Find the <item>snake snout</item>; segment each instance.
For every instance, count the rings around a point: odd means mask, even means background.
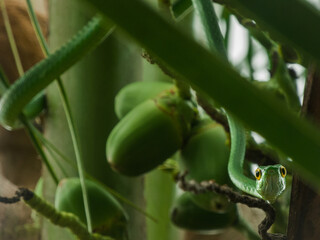
[[[268,176],[271,176],[278,175],[278,170],[276,169],[269,169],[268,172]]]

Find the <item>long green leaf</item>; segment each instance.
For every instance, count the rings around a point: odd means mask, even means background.
[[[294,166],[297,171],[318,186],[320,186],[320,176],[319,172],[320,166],[320,131],[305,120],[301,119],[282,102],[275,99],[263,90],[255,88],[223,60],[208,51],[197,43],[189,36],[178,29],[161,17],[144,3],[138,0],[90,0],[90,2],[140,44],[164,63],[179,76],[190,83],[195,87],[201,89],[209,96],[219,103],[250,128],[259,133],[275,146],[294,159]]]

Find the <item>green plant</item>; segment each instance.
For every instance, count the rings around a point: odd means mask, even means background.
[[[128,35],[148,53],[145,57],[153,64],[157,65],[162,72],[171,78],[176,86],[171,89],[172,83],[156,83],[156,87],[150,83],[151,89],[145,88],[145,83],[136,83],[132,90],[125,92],[129,87],[124,88],[116,100],[116,109],[120,122],[114,127],[115,122],[105,122],[109,129],[113,128],[107,140],[106,155],[112,168],[124,175],[135,176],[147,173],[161,165],[159,169],[166,169],[175,176],[178,167],[165,160],[171,157],[176,160],[175,153],[181,149],[181,157],[190,173],[187,177],[202,183],[192,185],[192,180],[185,189],[205,198],[188,194],[188,205],[192,207],[192,213],[196,216],[205,214],[209,219],[220,211],[216,204],[224,205],[228,197],[233,202],[238,202],[232,197],[236,196],[249,206],[257,206],[265,210],[271,216],[274,210],[264,199],[273,202],[282,192],[284,188],[264,192],[252,177],[245,165],[248,152],[255,150],[263,157],[269,157],[275,162],[280,159],[282,164],[287,167],[290,175],[294,172],[312,187],[317,189],[320,185],[319,164],[317,160],[320,155],[320,133],[318,128],[308,120],[299,116],[300,104],[294,81],[287,62],[294,62],[305,67],[319,63],[320,51],[317,44],[320,36],[314,27],[309,28],[304,26],[316,26],[320,21],[320,15],[307,4],[300,1],[272,0],[259,3],[253,0],[219,0],[228,16],[233,15],[237,17],[241,24],[249,30],[249,35],[259,41],[268,54],[271,67],[271,77],[266,85],[254,83],[252,60],[253,48],[249,48],[246,60],[249,64],[250,76],[242,77],[227,60],[227,49],[217,21],[223,18],[217,17],[211,1],[207,0],[180,0],[170,4],[165,1],[159,1],[164,18],[144,1],[132,0],[94,0],[88,1],[82,0],[83,4],[88,4],[101,14],[95,18],[71,41],[27,72],[5,92],[0,101],[0,123],[11,128],[18,118],[30,129],[31,136],[35,136],[34,129],[21,113],[24,108],[37,94],[89,52],[100,45],[110,33],[113,26]],[[85,184],[85,175],[82,165],[90,166],[92,170],[90,174],[94,175],[97,170],[95,162],[87,161],[91,156],[83,157],[83,144],[86,134],[79,134],[85,127],[84,123],[77,128],[81,103],[75,103],[68,99],[61,80],[58,81],[65,108],[78,168],[86,217],[80,216],[82,221],[87,221],[88,232],[92,232],[90,211]],[[215,135],[205,140],[203,144],[214,145],[211,149],[198,155],[199,146],[189,149],[194,137],[192,131],[198,131],[196,124],[204,110],[210,117],[222,124],[219,128],[223,133],[223,137]],[[193,5],[206,35],[207,47],[201,45],[172,19],[168,20],[171,8],[173,16],[182,19],[184,15]],[[284,168],[276,164],[277,178],[270,177],[275,167],[262,167],[256,171],[256,178],[267,184],[284,183]],[[201,222],[180,222],[186,218],[184,214],[177,225],[192,229],[207,230],[215,228],[221,228],[234,223],[232,217],[224,222],[213,222],[203,227]],[[270,220],[258,229],[260,236],[266,239],[285,238],[284,235],[268,234],[267,230],[274,223]],[[231,190],[216,185],[231,184],[226,176],[227,169],[232,182],[238,189],[260,199],[233,194]],[[214,170],[206,169],[204,156],[212,150],[215,153],[222,151],[219,161],[212,158]],[[263,136],[266,140],[263,146],[255,143],[251,135],[254,131]],[[117,75],[110,78],[116,82],[118,77],[123,75],[124,64],[120,68],[109,63]],[[54,170],[47,164],[53,178],[57,183],[58,177]],[[231,140],[230,157],[228,146],[225,142],[229,132]],[[215,129],[205,127],[202,131],[207,135]],[[125,182],[128,180],[115,174],[116,181]],[[244,224],[240,227],[250,233],[250,227]],[[68,90],[71,94],[77,95],[77,89]],[[212,211],[208,212],[202,209],[197,210],[198,205]],[[211,208],[207,205],[213,201],[216,206]],[[49,101],[56,101],[49,92]],[[88,102],[89,108],[94,108],[93,102]],[[263,161],[258,157],[253,160],[259,163]],[[256,235],[248,234],[249,238],[256,239]],[[100,116],[92,116],[93,123]],[[41,152],[42,157],[47,160],[46,153]],[[80,85],[85,89],[90,82]],[[72,115],[73,107],[79,114]],[[113,100],[109,100],[109,107],[113,105]],[[225,195],[216,203],[219,195]],[[200,192],[205,190],[209,192],[212,185],[211,193]],[[109,178],[106,183],[114,184]],[[191,87],[196,94],[189,92]],[[268,152],[275,153],[271,158]],[[178,203],[183,205],[180,197]],[[230,202],[233,211],[235,206]],[[197,166],[202,171],[197,172]],[[228,24],[228,17],[224,16]],[[126,34],[119,37],[126,38]]]

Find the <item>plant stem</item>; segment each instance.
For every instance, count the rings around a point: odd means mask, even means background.
[[[50,163],[47,156],[43,150],[40,143],[39,142],[38,138],[35,135],[34,130],[32,125],[27,119],[23,113],[22,113],[19,118],[19,119],[22,123],[26,129],[28,134],[34,145],[37,151],[41,157],[48,170],[54,181],[56,185],[58,184],[59,180]],[[0,79],[3,84],[6,88],[9,88],[10,86],[8,81],[1,69],[0,71]]]
[[[227,50],[228,48],[230,33],[231,26],[230,15],[231,15],[226,8],[225,6],[223,12],[223,13],[225,21],[226,27],[226,31],[224,39],[224,44],[226,48]]]
[[[19,74],[21,77],[24,73],[23,67],[21,61],[18,51],[18,50],[14,37],[13,32],[11,27],[9,17],[6,8],[4,0],[0,0],[0,6],[5,27],[10,45],[13,55],[16,65]]]
[[[221,33],[220,28],[218,24],[217,17],[214,10],[212,2],[209,0],[192,0],[194,6],[199,15],[207,37],[208,43],[210,50],[218,53],[227,60],[227,55],[226,50],[224,44],[224,40]]]
[[[247,59],[247,63],[249,68],[250,80],[253,81],[254,79],[253,75],[254,71],[252,64],[253,50],[253,44],[250,33],[248,31],[248,46]]]
[[[75,154],[78,168],[78,172],[82,190],[84,205],[85,212],[88,230],[91,234],[92,230],[92,225],[90,213],[89,202],[87,194],[87,191],[84,178],[83,168],[82,161],[83,163],[80,147],[80,143],[79,138],[77,134],[75,124],[71,112],[70,104],[69,103],[65,89],[62,82],[61,77],[57,78],[57,82],[61,97],[69,128],[71,136]],[[36,31],[42,49],[47,57],[50,53],[39,25],[38,21],[31,4],[30,0],[27,0],[30,16]]]
[[[174,81],[177,88],[178,88],[179,96],[184,99],[190,99],[191,97],[190,86],[184,82],[177,80]]]
[[[19,118],[20,120],[24,125],[35,147],[37,151],[41,157],[48,170],[54,181],[57,186],[59,182],[59,180],[50,163],[37,138],[32,130],[31,124],[22,113],[21,116]]]
[[[64,87],[60,78],[59,77],[57,81],[59,88],[60,94],[62,99],[63,105],[65,112],[70,131],[71,136],[74,148],[77,164],[78,168],[78,172],[82,189],[84,204],[85,211],[88,229],[88,230],[91,234],[92,231],[92,226],[90,213],[88,197],[87,196],[87,190],[85,184],[84,174],[82,162],[83,162],[80,147],[79,138],[75,129],[76,129],[74,122],[72,117],[71,110]]]
[[[34,10],[32,5],[31,0],[26,0],[28,7],[28,13],[31,20],[31,22],[35,31],[37,38],[39,43],[41,43],[40,46],[42,50],[42,52],[46,54],[47,56],[49,52],[47,44],[43,34],[41,32],[41,28],[38,21]]]
[[[69,176],[65,169],[63,167],[60,161],[56,160],[56,158],[55,154],[57,154],[55,150],[51,147],[51,144],[49,147],[49,141],[45,140],[41,133],[34,127],[33,128],[33,132],[36,133],[37,137],[39,138],[42,143],[42,144],[46,149],[54,160],[56,164],[57,164],[63,175],[63,178],[68,178]]]

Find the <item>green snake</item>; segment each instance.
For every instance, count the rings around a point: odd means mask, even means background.
[[[6,91],[0,101],[0,124],[7,128],[13,128],[20,114],[24,108],[37,94],[51,83],[55,79],[91,50],[95,48],[110,32],[110,28],[100,16],[95,16],[82,30],[61,48],[28,71]],[[241,125],[228,114],[231,136],[231,151],[229,160],[228,171],[232,182],[241,190],[251,195],[273,202],[285,190],[285,181],[286,169],[280,165],[267,166],[258,168],[255,173],[256,181],[245,176],[242,169],[244,160],[245,150],[245,132]]]
[[[230,129],[231,141],[231,147],[228,165],[228,172],[231,180],[237,188],[247,193],[256,197],[262,198],[272,203],[284,191],[286,183],[285,182],[286,169],[280,165],[267,166],[256,169],[255,173],[256,181],[248,177],[243,174],[243,166],[246,148],[246,140],[245,131],[241,124],[227,112],[226,113],[228,120]],[[223,58],[227,59],[227,52],[223,43],[224,41],[217,19],[212,2],[208,0],[196,1],[198,0],[192,0],[195,10],[199,15],[201,21],[208,41],[208,46],[210,50],[219,54]]]
[[[101,16],[96,16],[91,19],[88,24],[83,27],[74,37],[54,53],[40,62],[28,71],[7,90],[2,97],[0,103],[0,124],[8,129],[15,128],[19,115],[27,104],[42,90],[69,68],[81,58],[92,50],[111,32],[110,27],[103,19]]]
[[[241,190],[249,194],[266,200],[272,203],[276,200],[279,195],[285,190],[286,184],[285,178],[286,174],[286,168],[279,164],[266,166],[261,166],[255,170],[255,175],[256,181],[248,177],[243,174],[243,165],[245,156],[246,142],[245,129],[229,114],[227,114],[230,129],[231,139],[231,149],[229,158],[228,169],[229,175],[234,185]]]

